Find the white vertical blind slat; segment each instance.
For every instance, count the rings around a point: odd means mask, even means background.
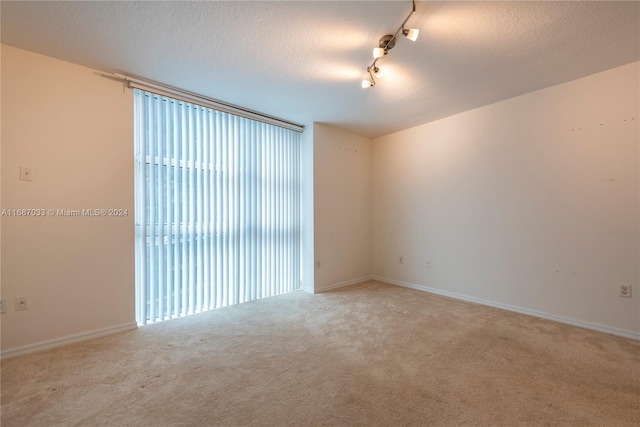
[[[147,258],[146,243],[147,229],[145,206],[146,194],[145,195],[146,185],[146,166],[146,126],[137,125],[135,129],[134,137],[135,149],[135,181],[139,184],[135,186],[135,218],[134,222],[136,227],[136,254],[137,260],[135,273],[136,283],[136,304],[137,322],[140,324],[146,324],[147,314],[146,302],[147,298],[146,286],[147,280],[146,262]],[[134,99],[135,123],[146,123],[145,111],[146,113],[145,96],[139,92],[134,93]]]
[[[233,211],[231,217],[233,232],[230,240],[232,247],[231,253],[232,255],[232,282],[233,295],[232,304],[236,304],[240,303],[239,294],[239,248],[241,241],[241,233],[239,221],[240,201],[239,194],[241,190],[239,182],[241,173],[242,173],[239,162],[238,147],[239,143],[238,132],[238,117],[232,116],[232,134],[230,150],[232,154],[232,162],[234,170],[231,177],[230,197],[232,201]]]
[[[188,311],[188,265],[189,261],[188,254],[188,175],[188,157],[187,144],[188,142],[186,105],[181,104],[180,113],[180,151],[181,155],[180,160],[181,165],[180,188],[181,200],[180,204],[181,216],[181,221],[179,225],[181,232],[180,246],[181,256],[180,264],[175,266],[181,270],[181,315],[186,315]]]
[[[165,175],[164,184],[164,194],[166,217],[166,221],[162,222],[165,232],[164,242],[165,256],[165,275],[166,279],[164,284],[166,295],[166,319],[173,319],[173,284],[172,263],[173,253],[171,241],[173,236],[172,227],[173,220],[172,203],[171,205],[172,195],[171,176],[173,169],[171,164],[173,139],[173,128],[171,120],[171,112],[172,102],[167,102],[165,106],[163,119],[166,125],[164,144],[166,152],[165,156],[166,160],[163,159]]]
[[[196,160],[197,164],[196,173],[195,199],[196,207],[196,240],[195,244],[196,248],[196,312],[202,311],[203,307],[203,303],[204,259],[204,252],[203,241],[204,235],[203,228],[204,222],[203,218],[204,212],[204,192],[203,185],[204,163],[203,159],[204,133],[204,110],[198,107],[197,111],[196,134],[197,132],[196,146]]]
[[[221,296],[221,287],[223,282],[222,267],[222,229],[221,225],[222,217],[222,200],[223,196],[222,187],[222,153],[220,141],[222,137],[222,128],[223,126],[221,114],[216,113],[216,136],[215,140],[216,158],[215,162],[216,166],[216,189],[215,193],[216,199],[216,217],[214,222],[216,229],[216,250],[215,257],[216,269],[215,294],[216,308],[220,308],[222,303]]]
[[[222,195],[222,199],[224,200],[222,212],[222,231],[223,235],[222,250],[222,265],[223,271],[221,288],[222,294],[222,307],[229,305],[230,287],[229,262],[229,211],[231,207],[229,201],[229,175],[231,172],[229,161],[229,152],[228,148],[229,134],[229,124],[226,116],[225,123],[222,130],[223,137],[221,142],[222,144],[222,178],[223,182]]]
[[[180,171],[179,156],[180,152],[179,148],[180,122],[179,106],[176,102],[172,102],[173,134],[173,158],[171,159],[173,163],[173,182],[172,186],[173,192],[173,202],[169,208],[173,215],[173,221],[171,224],[173,234],[171,244],[173,252],[173,316],[180,316],[181,308],[181,273],[179,267],[181,260],[180,255],[179,244],[181,237],[179,225],[181,220],[180,211],[180,196],[179,187]]]
[[[152,285],[157,282],[156,244],[157,246],[156,225],[156,186],[148,188],[147,192],[149,209],[149,219],[148,224],[149,236],[147,242],[150,268],[149,269],[149,283],[144,285],[149,288],[149,296],[150,300],[149,307],[149,315],[151,319],[157,319],[156,308],[156,286]],[[156,149],[157,121],[155,120],[157,112],[157,105],[151,104],[149,109],[146,110],[150,113],[148,119],[150,123],[148,137],[148,154],[151,160],[149,168],[149,182],[156,182]]]
[[[156,198],[158,230],[157,229],[158,238],[155,244],[158,256],[157,261],[158,278],[157,295],[158,306],[157,317],[162,320],[165,318],[164,302],[165,290],[165,268],[166,262],[165,258],[166,248],[164,241],[166,235],[165,226],[165,212],[164,208],[165,204],[164,197],[165,180],[164,171],[164,158],[165,160],[164,146],[166,142],[166,134],[161,124],[165,123],[164,116],[167,102],[163,102],[158,105],[157,116],[156,115],[158,133],[156,137],[158,142],[157,151],[156,155],[158,159],[157,164],[157,194]]]
[[[250,166],[251,180],[250,184],[252,205],[251,208],[251,266],[250,271],[251,277],[250,300],[257,298],[257,294],[256,290],[258,285],[258,280],[257,276],[259,271],[258,244],[259,235],[258,232],[258,211],[259,201],[257,197],[257,190],[259,171],[259,164],[257,160],[259,157],[259,146],[257,142],[258,138],[257,131],[258,126],[253,122],[249,122],[250,132],[250,137],[251,141],[250,152],[251,159]]]

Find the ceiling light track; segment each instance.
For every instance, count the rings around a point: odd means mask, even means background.
[[[382,36],[379,41],[378,47],[373,49],[373,62],[366,68],[370,78],[362,80],[362,88],[367,88],[375,86],[376,82],[376,78],[380,78],[382,75],[382,71],[377,65],[378,60],[388,54],[389,51],[394,47],[397,40],[397,36],[401,33],[407,38],[412,41],[416,41],[419,33],[419,29],[411,28],[405,28],[405,25],[411,16],[415,13],[416,9],[415,0],[412,0],[412,10],[395,33]]]

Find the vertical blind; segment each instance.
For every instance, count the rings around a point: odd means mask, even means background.
[[[294,131],[148,92],[134,89],[135,135],[136,315],[138,324],[142,325],[292,291],[300,286],[300,134]]]

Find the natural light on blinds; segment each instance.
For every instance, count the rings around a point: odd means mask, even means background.
[[[300,286],[300,133],[279,127],[135,89],[135,178],[136,268],[136,313],[138,324],[146,324],[292,291]]]

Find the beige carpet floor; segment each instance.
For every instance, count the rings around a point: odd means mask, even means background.
[[[3,427],[20,426],[390,426],[429,425],[440,426],[640,426],[640,342],[443,297],[374,282],[316,295],[298,292],[145,327],[133,331],[2,361],[1,371],[1,419]]]

